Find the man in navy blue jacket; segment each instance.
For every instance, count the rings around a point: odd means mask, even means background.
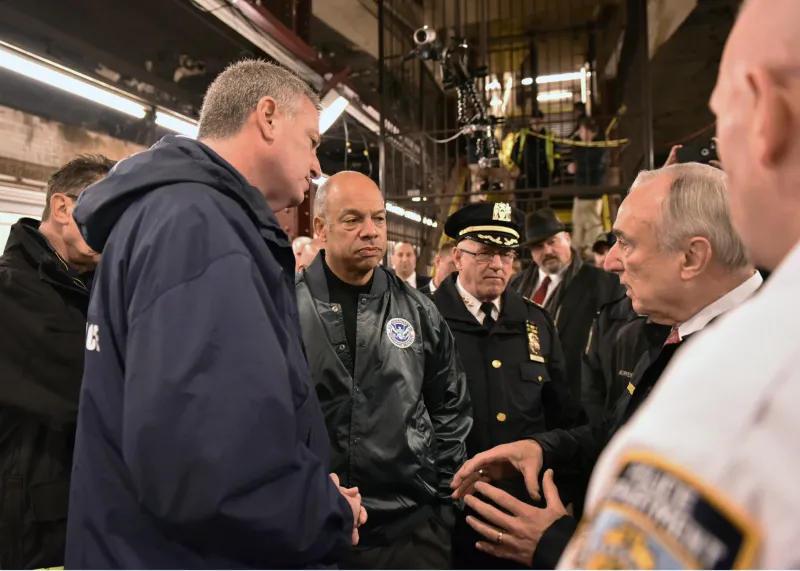
[[[202,108],[198,140],[168,136],[150,149],[121,161],[108,177],[84,192],[73,214],[87,243],[103,256],[88,314],[86,354],[69,510],[66,562],[68,568],[312,568],[335,564],[357,538],[356,527],[366,520],[356,489],[344,490],[329,474],[329,441],[303,350],[293,283],[295,261],[290,244],[272,211],[300,204],[320,169],[317,159],[319,102],[308,86],[289,72],[261,61],[244,61],[227,68],[209,88]]]

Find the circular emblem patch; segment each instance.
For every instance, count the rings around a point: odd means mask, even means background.
[[[400,318],[394,318],[389,320],[386,326],[386,332],[389,339],[394,345],[400,348],[406,348],[412,345],[415,339],[415,333],[412,325],[404,319]]]

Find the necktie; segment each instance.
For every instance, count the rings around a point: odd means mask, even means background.
[[[681,338],[679,332],[679,326],[675,325],[672,329],[663,346],[674,344],[681,342]]]
[[[483,302],[480,307],[481,311],[484,313],[485,317],[483,322],[483,326],[488,330],[492,328],[495,323],[495,320],[492,316],[492,311],[495,307],[493,303],[489,302]]]
[[[548,275],[542,281],[539,287],[534,294],[532,298],[533,302],[539,305],[543,304],[549,288],[549,286],[552,280]]]

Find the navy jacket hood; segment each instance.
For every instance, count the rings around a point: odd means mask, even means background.
[[[131,204],[148,193],[173,184],[186,183],[197,183],[211,187],[241,203],[262,229],[268,229],[273,238],[288,240],[258,189],[254,187],[224,159],[209,147],[201,142],[187,137],[170,135],[163,138],[147,152],[138,153],[119,162],[105,178],[87,188],[79,197],[74,212],[74,217],[84,239],[91,248],[102,253],[110,234],[120,217]]]
[[[84,191],[74,215],[89,245],[102,253],[80,342],[86,344],[69,503],[64,566],[77,569],[140,569],[315,568],[333,564],[349,551],[353,524],[351,507],[330,479],[330,441],[304,353],[293,281],[295,260],[288,239],[261,194],[226,161],[203,143],[183,137],[166,137],[150,150],[121,161],[106,178]]]

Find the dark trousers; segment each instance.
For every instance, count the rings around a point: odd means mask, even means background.
[[[480,520],[484,518],[465,505],[464,510],[458,513],[453,533],[452,546],[452,569],[516,570],[528,568],[513,561],[494,557],[478,550],[474,545],[479,541],[489,541],[470,527],[466,521],[466,517],[470,515]],[[538,507],[545,507],[546,503],[542,500],[532,500],[525,486],[524,479],[521,477],[493,482],[494,485],[518,499],[530,505]],[[477,495],[476,497],[502,511],[504,510],[483,496]]]
[[[451,542],[450,531],[434,520],[430,519],[399,539],[388,545],[353,551],[339,565],[340,569],[366,570],[383,569],[413,569],[417,570],[430,569],[450,569],[450,560]]]
[[[452,542],[452,557],[451,561],[452,569],[463,570],[518,570],[530,568],[509,560],[497,558],[478,550],[474,545],[479,541],[488,541],[469,526],[466,521],[466,515],[472,515],[481,520],[480,516],[467,508],[465,512],[457,516]]]

